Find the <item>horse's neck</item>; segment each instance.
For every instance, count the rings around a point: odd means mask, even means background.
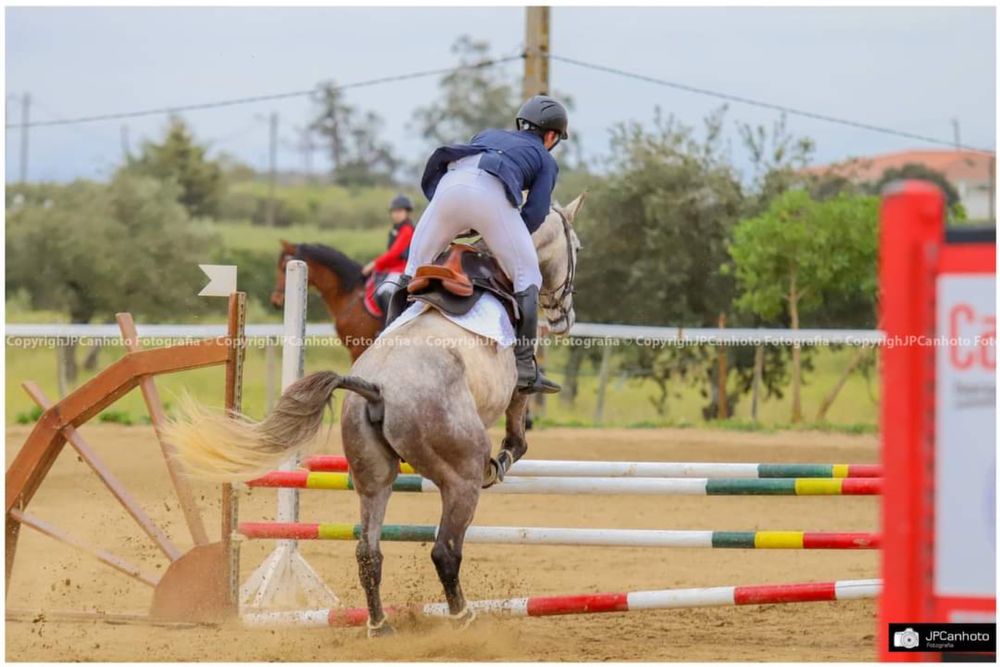
[[[565,278],[567,264],[565,239],[561,221],[552,220],[551,214],[533,236],[539,261],[539,267],[545,282],[542,288],[554,289],[558,283]]]
[[[342,281],[328,268],[311,262],[309,266],[310,276],[310,282],[320,293],[331,314],[335,318],[351,305],[353,297],[363,289],[363,284],[353,290],[344,289]]]

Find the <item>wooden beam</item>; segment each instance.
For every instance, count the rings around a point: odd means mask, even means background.
[[[27,506],[66,441],[62,431],[68,426],[78,426],[99,413],[134,388],[142,377],[222,364],[229,359],[229,346],[224,338],[202,340],[195,343],[128,353],[89,381],[72,392],[64,399],[44,412],[6,473],[6,511]]]
[[[158,440],[165,463],[193,541],[197,545],[207,544],[209,541],[200,511],[187,479],[175,454],[175,449],[163,438],[163,429],[167,420],[154,379],[150,376],[144,376],[139,379],[139,386]],[[141,351],[138,335],[132,316],[128,313],[117,313],[116,320],[120,329],[125,347],[131,353]]]
[[[145,512],[137,501],[128,491],[123,484],[109,469],[83,437],[74,427],[68,426],[63,429],[63,435],[70,444],[132,517],[163,553],[172,561],[180,557],[181,551]],[[51,402],[34,382],[28,381],[21,385],[36,404],[44,410],[52,406]]]
[[[92,556],[116,570],[143,583],[155,588],[158,582],[157,578],[142,572],[139,567],[107,551],[94,547],[83,542],[66,532],[38,518],[15,509],[8,512],[11,518],[44,534]]]
[[[245,356],[245,345],[246,293],[238,292],[231,295],[229,300],[227,336],[230,342],[229,357],[226,365],[225,394],[225,408],[230,418],[238,418],[242,410],[243,388],[243,375]],[[240,542],[232,537],[237,533],[239,520],[239,497],[237,487],[227,483],[222,485],[221,514],[221,544],[223,556],[223,573],[226,584],[227,601],[230,613],[235,614],[239,613],[240,563]]]
[[[38,623],[50,622],[89,623],[100,622],[115,625],[144,625],[177,628],[216,627],[217,624],[193,622],[160,621],[144,614],[116,614],[99,611],[46,611],[42,612],[17,609],[7,609],[5,615],[7,621]]]

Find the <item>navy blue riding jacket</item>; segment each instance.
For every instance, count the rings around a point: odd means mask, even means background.
[[[529,231],[533,233],[542,223],[550,210],[552,192],[555,186],[558,174],[558,166],[538,135],[531,132],[498,130],[493,129],[480,132],[467,144],[458,144],[441,147],[434,151],[427,163],[421,183],[424,194],[431,199],[441,178],[445,175],[449,163],[468,156],[483,153],[477,166],[501,181],[505,188],[508,200],[515,207],[522,207],[522,190],[528,190],[528,194],[521,211],[521,216]]]

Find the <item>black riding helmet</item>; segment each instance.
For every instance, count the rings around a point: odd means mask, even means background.
[[[411,201],[406,195],[398,194],[391,202],[389,208],[390,211],[398,209],[404,209],[408,211],[413,211],[413,206]]]
[[[516,124],[520,130],[523,122],[530,126],[545,131],[555,131],[559,133],[561,141],[568,138],[568,114],[566,108],[558,101],[548,95],[536,95],[526,100],[519,110],[516,117]]]

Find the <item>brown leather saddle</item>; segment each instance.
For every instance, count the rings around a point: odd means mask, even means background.
[[[485,293],[490,293],[497,297],[505,307],[512,322],[516,322],[518,314],[513,292],[513,285],[491,253],[480,243],[475,244],[453,243],[436,258],[433,264],[419,266],[407,287],[410,299],[424,302],[448,314],[463,315],[469,311]]]

